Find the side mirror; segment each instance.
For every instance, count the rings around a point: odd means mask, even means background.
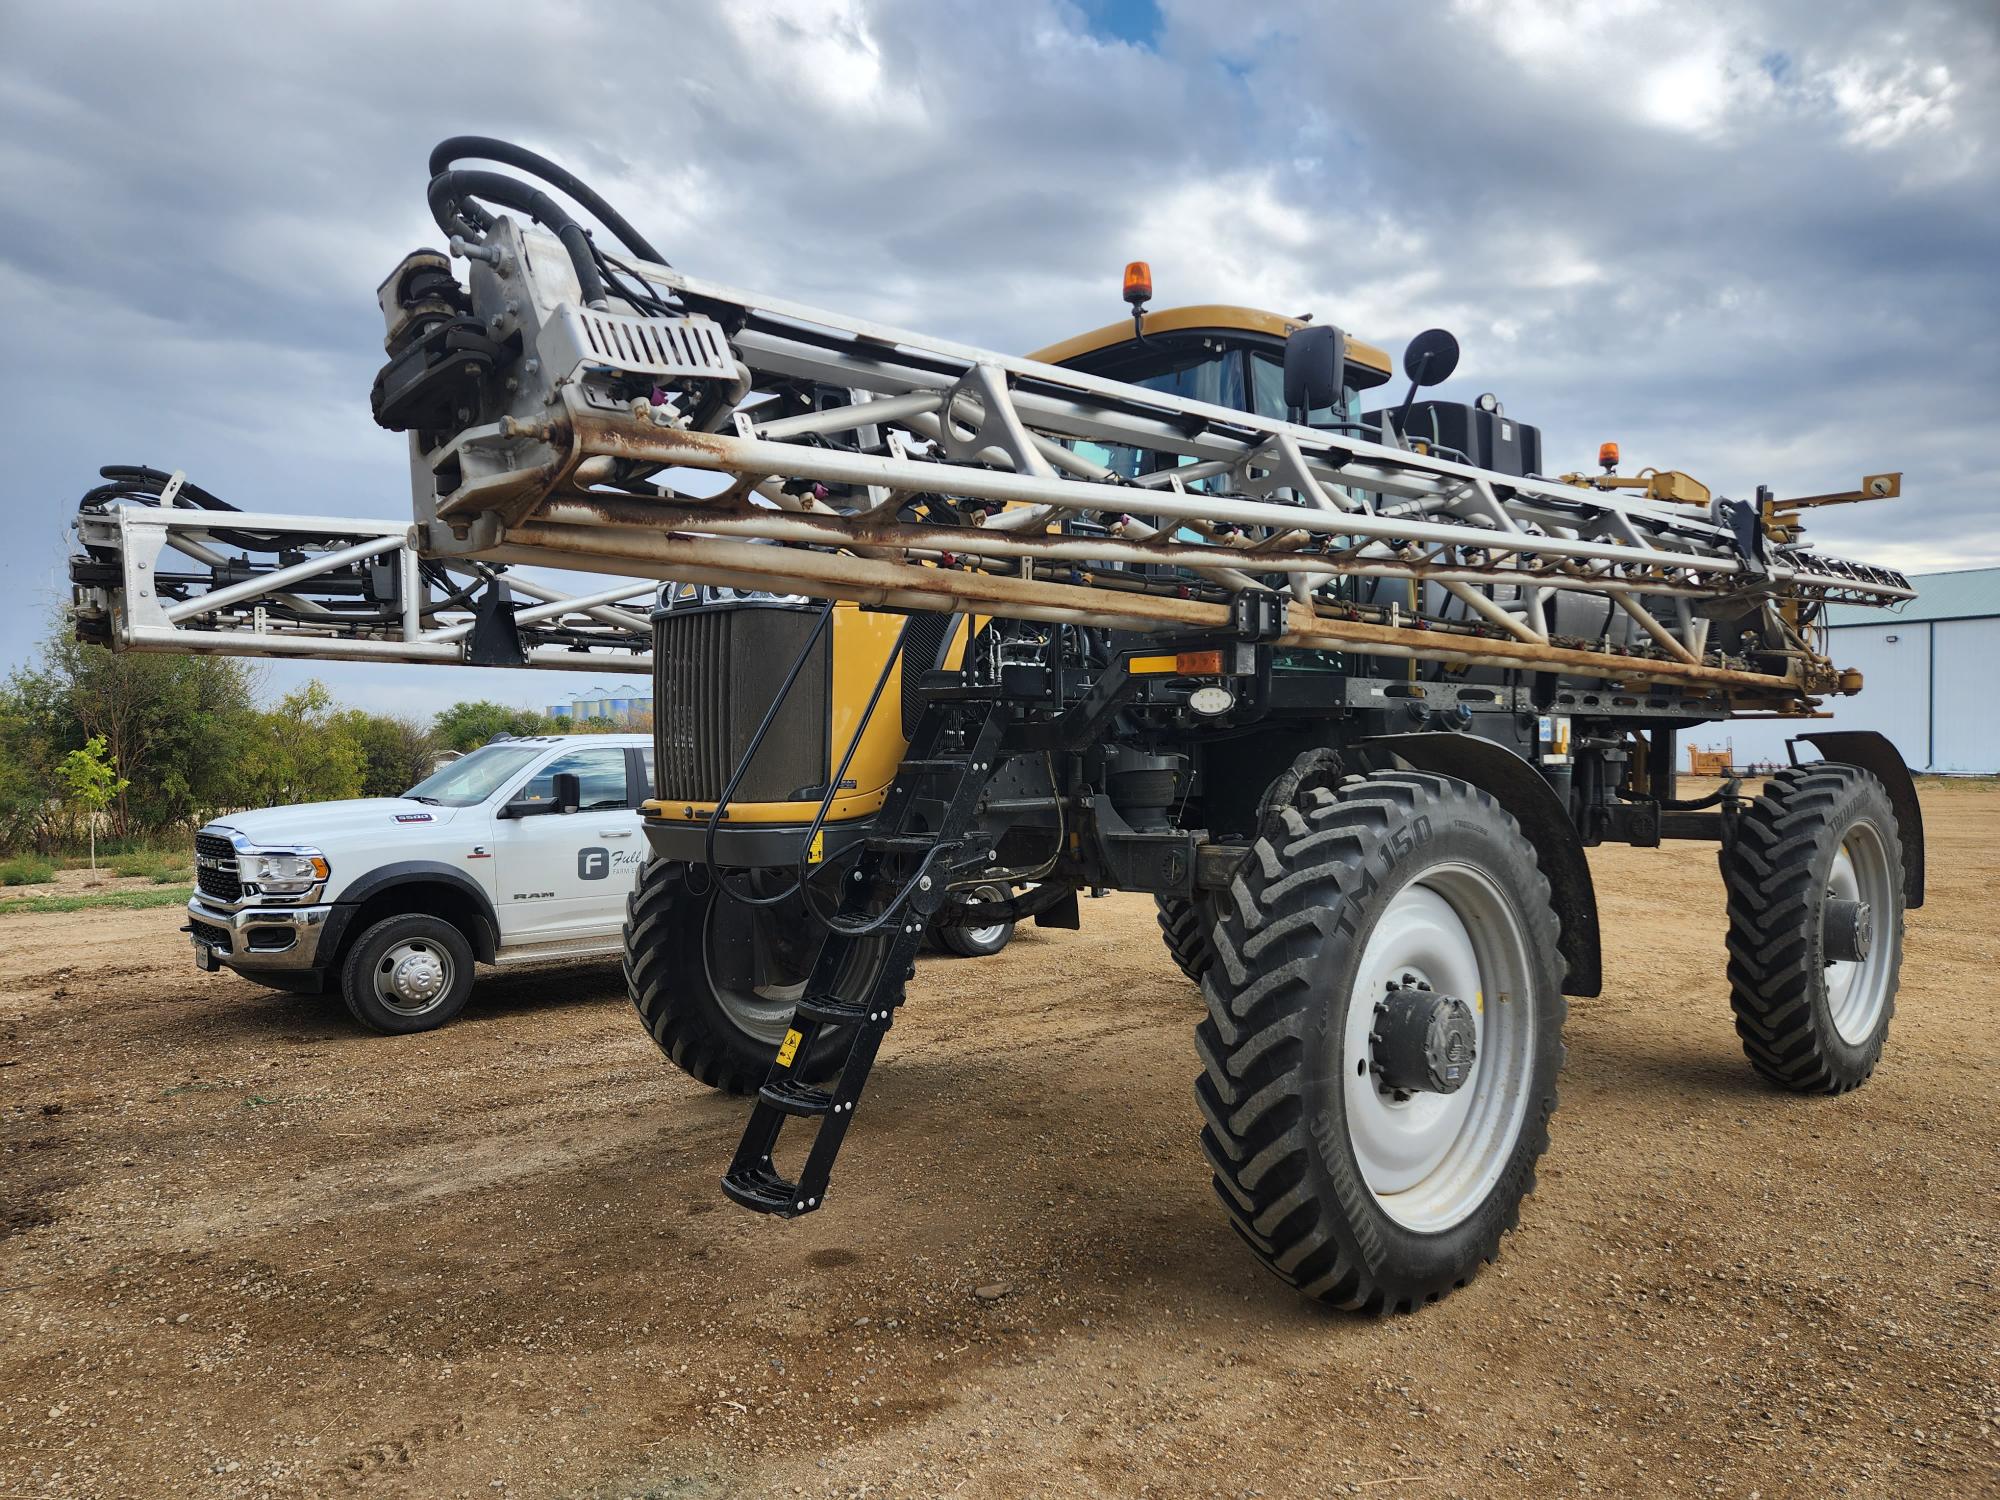
[[[1405,375],[1412,382],[1395,419],[1396,436],[1384,435],[1391,444],[1399,444],[1403,433],[1407,433],[1408,417],[1419,387],[1442,384],[1455,370],[1461,353],[1455,336],[1442,328],[1433,328],[1420,333],[1412,339],[1406,349],[1403,362]]]
[[[575,773],[561,772],[553,777],[552,797],[545,799],[518,798],[503,805],[497,815],[502,818],[511,819],[577,812],[580,805],[580,780]]]
[[[1414,337],[1406,348],[1403,363],[1405,376],[1417,387],[1439,385],[1454,373],[1460,356],[1460,348],[1455,336],[1440,327],[1422,332]]]
[[[1294,330],[1286,339],[1283,360],[1283,384],[1285,405],[1301,422],[1311,410],[1340,406],[1345,358],[1345,339],[1342,330],[1330,325],[1308,325]]]

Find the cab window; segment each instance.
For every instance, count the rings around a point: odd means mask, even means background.
[[[1254,349],[1251,353],[1251,382],[1254,411],[1259,415],[1281,421],[1289,420],[1284,394],[1282,356]],[[1336,426],[1359,423],[1360,393],[1350,384],[1343,388],[1341,409],[1337,411],[1326,407],[1315,408],[1307,413],[1307,424],[1318,426]]]
[[[579,808],[585,811],[629,806],[626,753],[622,747],[593,747],[568,752],[554,760],[533,776],[517,795],[516,800],[545,801],[554,798],[554,776],[565,773],[577,775],[580,786]]]

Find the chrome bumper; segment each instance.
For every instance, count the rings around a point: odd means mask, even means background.
[[[187,904],[190,932],[199,959],[204,948],[216,962],[234,969],[265,971],[299,971],[315,969],[318,948],[334,906],[326,905],[295,907],[249,907],[233,912],[214,908],[197,894]],[[226,949],[203,932],[204,927],[227,937]]]

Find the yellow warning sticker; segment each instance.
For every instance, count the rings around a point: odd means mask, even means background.
[[[824,830],[816,831],[809,847],[807,859],[809,864],[816,864],[822,862],[824,850]]]
[[[801,1033],[795,1029],[788,1029],[776,1057],[777,1064],[782,1067],[789,1067],[792,1063],[798,1048],[803,1040]]]

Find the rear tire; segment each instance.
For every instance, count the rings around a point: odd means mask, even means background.
[[[1002,951],[1010,942],[1015,929],[1015,922],[1010,921],[983,927],[934,926],[928,934],[941,949],[961,957],[986,957]],[[982,901],[1007,901],[1013,898],[1011,889],[997,885],[974,887],[970,894]]]
[[[679,1069],[708,1086],[739,1095],[753,1094],[766,1078],[789,1023],[796,994],[761,994],[716,983],[716,932],[735,932],[734,923],[750,920],[750,911],[713,887],[696,890],[690,865],[664,860],[650,863],[629,900],[624,935],[624,971],[628,995],[657,1046]],[[828,1027],[794,1063],[792,1072],[815,1083],[831,1076],[845,1056],[851,1039],[847,1029]]]
[[[1215,1188],[1237,1231],[1268,1268],[1314,1300],[1374,1312],[1411,1310],[1469,1281],[1514,1225],[1546,1143],[1563,1053],[1558,923],[1532,846],[1492,798],[1461,780],[1391,771],[1308,793],[1268,821],[1219,904],[1214,961],[1203,982],[1209,1014],[1196,1031],[1206,1073],[1196,1083]],[[1462,1083],[1450,1092],[1387,1087],[1383,1016],[1390,996],[1431,989],[1462,1000],[1476,1030],[1476,1052]]]
[[[384,1034],[407,1034],[439,1028],[463,1010],[473,983],[475,960],[470,944],[458,928],[439,918],[418,914],[391,916],[371,925],[357,937],[341,964],[341,993],[351,1015],[365,1027]]]
[[[1208,899],[1190,900],[1176,897],[1156,896],[1157,920],[1167,952],[1184,975],[1198,985],[1213,963],[1215,954],[1209,931],[1214,918],[1214,907]]]
[[[1728,971],[1737,1029],[1753,1069],[1779,1087],[1799,1093],[1838,1094],[1864,1083],[1879,1063],[1891,1021],[1902,956],[1904,900],[1902,847],[1893,808],[1880,781],[1859,767],[1821,761],[1781,770],[1745,811],[1722,860],[1729,910]],[[1828,901],[1858,899],[1869,906],[1869,949],[1862,958],[1838,960],[1828,957]]]

